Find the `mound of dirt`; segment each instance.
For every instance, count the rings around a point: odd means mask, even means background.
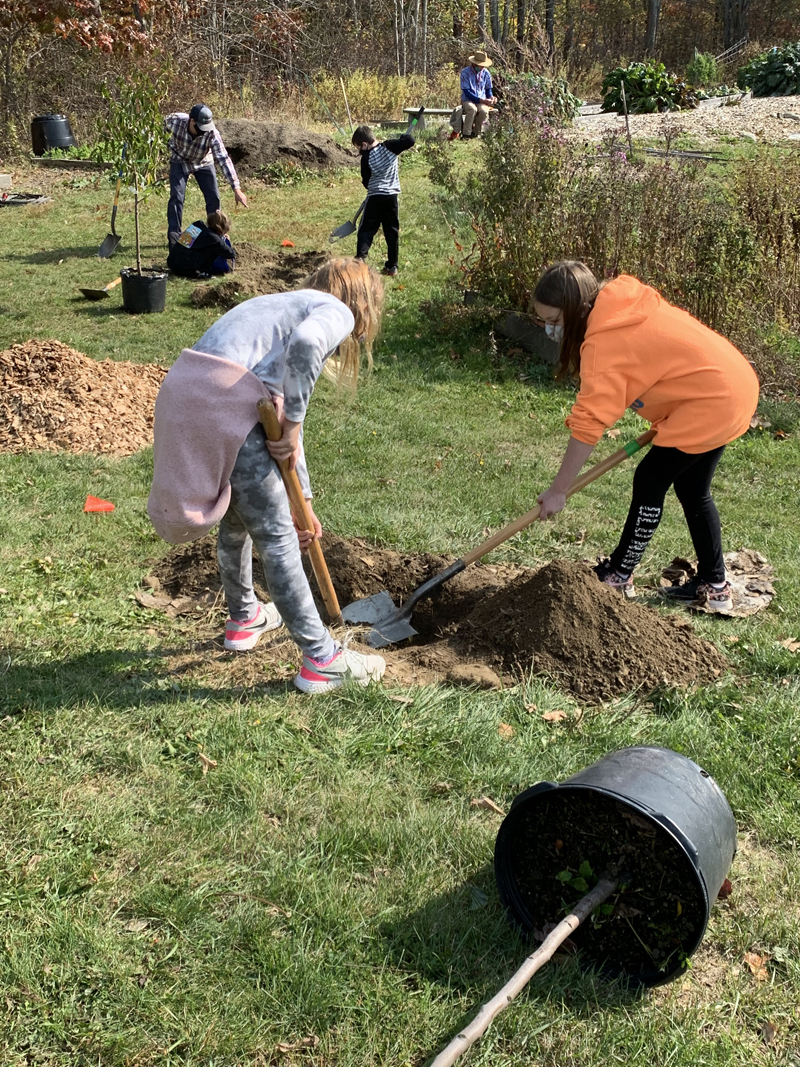
[[[0,352],[0,451],[15,453],[38,450],[131,455],[152,442],[153,412],[157,392],[167,370],[159,366],[92,359],[60,342],[32,340]]]
[[[292,124],[276,124],[244,119],[221,119],[216,123],[228,152],[240,176],[257,176],[260,169],[276,162],[288,162],[311,168],[329,168],[339,166],[355,165],[358,161],[358,152],[340,146],[331,138],[324,134],[315,133]]]
[[[606,699],[630,690],[650,691],[662,683],[680,685],[713,679],[725,668],[726,662],[713,646],[696,636],[688,619],[673,615],[665,616],[655,610],[631,603],[597,580],[591,569],[580,563],[556,560],[479,605],[457,629],[458,642],[484,650],[489,662],[507,671],[535,669],[553,676],[579,697]]]
[[[536,571],[512,565],[474,565],[447,582],[435,596],[418,604],[412,619],[419,636],[403,647],[382,650],[389,664],[387,677],[403,684],[422,684],[447,678],[460,684],[487,686],[500,676],[509,680],[532,671],[546,674],[586,703],[600,702],[630,691],[648,692],[662,683],[683,686],[714,679],[728,664],[713,645],[697,637],[688,619],[630,603],[600,582],[585,564],[553,562]],[[358,539],[346,540],[326,532],[322,549],[342,606],[385,589],[398,605],[418,586],[453,560],[448,557],[423,554],[399,554]],[[148,607],[162,606],[165,610],[203,612],[220,599],[214,536],[175,549],[156,565],[147,583],[161,592],[162,604],[140,599]],[[315,581],[307,566],[314,596],[323,612]],[[270,657],[268,645],[261,654]]]
[[[200,285],[193,290],[191,298],[193,304],[198,307],[218,306],[227,310],[239,303],[254,296],[290,291],[297,288],[300,283],[327,258],[327,253],[314,251],[298,252],[288,250],[272,251],[244,242],[236,245],[237,255],[235,272],[231,278],[221,283]]]

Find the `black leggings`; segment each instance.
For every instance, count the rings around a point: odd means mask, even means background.
[[[366,260],[374,238],[382,225],[387,247],[386,269],[398,267],[399,253],[399,215],[398,196],[394,194],[368,196],[361,224],[357,234],[357,258]]]
[[[633,481],[633,496],[627,519],[618,545],[610,557],[611,566],[621,575],[629,575],[639,563],[661,519],[666,492],[672,484],[683,509],[698,561],[698,576],[701,580],[720,583],[725,580],[719,515],[710,491],[711,481],[725,446],[699,454],[690,454],[675,448],[653,446],[638,465]]]

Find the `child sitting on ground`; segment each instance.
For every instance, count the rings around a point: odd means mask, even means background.
[[[387,258],[382,274],[395,277],[399,268],[399,154],[415,146],[415,138],[407,131],[398,138],[377,142],[370,127],[363,125],[354,130],[352,142],[361,152],[361,169],[362,183],[367,190],[367,201],[357,236],[357,258],[366,260],[375,235],[382,226],[387,245]]]
[[[234,269],[236,253],[227,235],[230,230],[230,221],[224,212],[217,210],[208,215],[206,224],[199,220],[193,223],[171,243],[167,264],[173,274],[184,277],[199,278],[228,273]]]

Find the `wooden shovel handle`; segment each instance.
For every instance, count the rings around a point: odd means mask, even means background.
[[[330,621],[337,625],[343,624],[341,611],[319,541],[313,541],[308,550],[312,566]],[[290,460],[277,461],[281,472],[295,519],[304,529],[314,533],[314,529],[296,471],[290,469]],[[270,398],[264,397],[258,401],[257,406],[259,417],[268,439],[272,441],[280,440],[283,433],[275,408]]]
[[[106,292],[112,289],[121,283],[122,279],[121,276],[104,287]]]
[[[602,461],[596,464],[575,479],[566,494],[568,498],[582,489],[649,443],[656,435],[656,431],[651,429],[627,444]],[[462,557],[465,567],[478,560],[534,522],[539,516],[541,507],[538,503],[534,508],[512,522],[481,544]]]

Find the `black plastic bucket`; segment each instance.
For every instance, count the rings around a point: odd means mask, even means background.
[[[584,963],[646,987],[666,983],[682,973],[703,938],[712,905],[726,877],[736,849],[736,823],[725,796],[710,775],[685,756],[665,748],[636,746],[612,753],[558,785],[549,781],[537,784],[518,796],[499,830],[495,847],[495,871],[499,894],[512,920],[527,933],[540,933],[548,923],[557,923],[586,891],[579,879],[591,885],[612,864],[618,865],[621,891],[571,935]]]
[[[69,121],[64,114],[49,113],[34,118],[31,123],[32,150],[35,156],[43,156],[48,150],[75,147],[77,143],[72,132]]]
[[[140,275],[134,268],[123,268],[121,272],[122,284],[122,297],[124,309],[133,314],[141,314],[163,312],[165,308],[167,281],[167,273],[155,270],[143,270]]]

